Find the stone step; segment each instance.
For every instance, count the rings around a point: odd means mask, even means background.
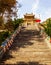
[[[51,52],[51,50],[47,49],[48,48],[43,49],[35,48],[24,48],[26,49],[20,48],[19,52],[23,52],[21,51],[26,52]]]
[[[40,63],[40,65],[43,64],[43,65],[48,64],[46,65],[51,65],[51,49],[49,49],[42,36],[41,37],[37,34],[36,30],[35,32],[33,31],[22,30],[18,35],[18,37],[17,35],[14,41],[16,42],[12,43],[15,45],[13,45],[11,50],[10,50],[6,56],[7,58],[8,54],[12,57],[8,57],[10,58],[4,61],[7,65],[7,63],[10,64],[8,63],[13,64],[19,62],[31,62],[31,61]],[[34,33],[33,34],[33,32],[34,32]],[[14,46],[15,46],[15,47],[14,48]],[[37,63],[37,65],[38,65],[38,64]]]
[[[41,61],[40,64],[42,64],[51,65],[51,61],[50,60],[48,61]]]

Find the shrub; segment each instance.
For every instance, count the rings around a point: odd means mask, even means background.
[[[2,42],[10,35],[8,31],[4,32],[0,32],[0,46]]]
[[[16,18],[13,22],[14,27],[14,31],[19,25],[20,24],[23,22],[23,19],[17,19],[16,21]]]
[[[45,30],[45,31],[48,35],[49,36],[51,37],[51,18],[50,18],[46,20],[46,25],[43,25]]]

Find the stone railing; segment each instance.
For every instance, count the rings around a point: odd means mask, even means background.
[[[46,35],[45,41],[47,44],[50,49],[51,47],[50,36]]]
[[[23,26],[20,26],[16,29],[18,30],[14,30],[16,31],[8,38],[4,41],[0,47],[0,59],[1,59],[6,51],[10,49],[8,48],[10,48],[12,44],[14,39],[16,36],[20,31],[22,27]]]
[[[49,36],[45,33],[44,29],[41,29],[41,35],[43,35],[44,39],[44,40],[47,44],[48,47],[51,48],[50,36]]]

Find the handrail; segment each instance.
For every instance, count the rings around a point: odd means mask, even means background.
[[[16,36],[20,31],[22,27],[23,26],[19,26],[12,35],[3,42],[0,48],[0,58],[1,60],[5,52],[9,49],[12,44],[14,39]]]

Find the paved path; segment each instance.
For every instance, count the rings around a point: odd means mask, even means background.
[[[0,64],[4,64],[2,65],[6,64],[10,64],[23,65],[51,65],[51,48],[50,50],[44,40],[43,36],[40,36],[38,31],[36,30],[28,30],[24,29],[23,31],[22,29],[18,36],[17,35],[12,46],[10,49],[3,58],[1,63]]]

